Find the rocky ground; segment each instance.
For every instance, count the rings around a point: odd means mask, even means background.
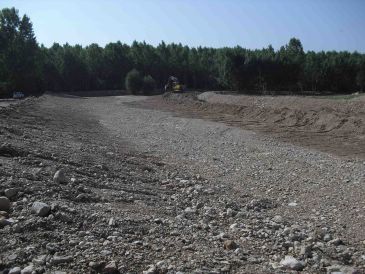
[[[141,102],[147,98],[130,96],[95,98],[56,97],[47,95],[36,99],[30,99],[0,110],[0,273],[231,273],[287,273],[299,271],[303,273],[365,273],[365,233],[364,228],[365,198],[365,163],[363,159],[346,159],[280,142],[253,132],[200,119],[177,117],[169,112],[141,108]]]
[[[365,159],[365,94],[321,97],[287,96],[261,96],[230,94],[223,94],[216,92],[193,93],[180,94],[165,94],[162,99],[156,96],[144,101],[143,106],[161,109],[174,112],[187,117],[207,119],[267,135],[281,141],[344,157]]]
[[[14,99],[0,99],[0,109],[3,108],[7,107],[12,104],[16,104],[18,101]]]

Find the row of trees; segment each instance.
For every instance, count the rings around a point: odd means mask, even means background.
[[[42,78],[41,71],[42,67],[37,61],[37,56],[39,52],[39,48],[34,34],[32,24],[27,16],[19,17],[18,12],[14,9],[3,9],[0,13],[0,91],[11,89],[29,90],[34,91],[41,87],[41,82]]]
[[[204,47],[192,48],[178,44],[166,44],[162,41],[157,47],[144,43],[134,42],[131,46],[120,42],[110,43],[104,47],[94,44],[84,47],[78,45],[72,46],[68,44],[62,45],[56,43],[49,48],[37,44],[30,19],[25,15],[20,18],[16,9],[3,9],[0,13],[0,90],[21,90],[31,93],[47,90],[56,91],[74,90],[121,89],[130,88],[134,91],[151,89],[155,87],[162,88],[170,74],[176,76],[190,89],[220,89],[259,93],[289,91],[296,93],[304,91],[346,93],[365,90],[365,54],[344,52],[305,52],[299,39],[292,38],[288,44],[275,51],[272,46],[259,50],[249,50],[239,46],[232,48],[208,48]],[[128,73],[137,80],[137,87],[130,87],[130,81],[125,81]]]

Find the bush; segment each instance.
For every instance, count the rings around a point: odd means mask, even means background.
[[[363,70],[358,71],[356,78],[356,82],[361,92],[364,92],[365,90],[365,69],[361,69]]]
[[[143,85],[142,89],[144,94],[146,95],[151,93],[155,89],[156,85],[156,81],[154,80],[152,76],[148,75],[143,78]]]
[[[143,82],[141,74],[135,69],[133,69],[126,75],[125,86],[126,84],[126,89],[132,93],[132,94],[136,94],[139,90],[140,91],[143,85]]]
[[[8,83],[4,82],[0,82],[0,98],[3,98],[10,97],[10,94],[9,87]]]

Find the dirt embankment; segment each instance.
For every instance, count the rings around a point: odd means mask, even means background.
[[[290,97],[286,96],[272,97],[239,96],[229,95],[222,95],[211,92],[207,92],[198,96],[198,99],[213,104],[225,104],[233,108],[233,114],[243,115],[247,118],[256,119],[270,124],[274,124],[280,126],[296,128],[313,132],[322,133],[334,131],[361,135],[360,137],[365,137],[365,101],[360,98],[353,100],[344,100],[322,99],[306,97]]]
[[[365,158],[365,96],[352,99],[329,99],[306,97],[282,96],[273,97],[267,96],[225,95],[212,92],[208,92],[200,94],[174,94],[166,95],[160,98],[154,98],[144,104],[157,108],[177,112],[181,115],[212,120],[254,131],[262,132],[271,136],[273,135],[280,140],[351,158]]]

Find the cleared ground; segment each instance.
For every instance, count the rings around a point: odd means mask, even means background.
[[[268,136],[274,137],[279,140],[319,150],[333,154],[350,158],[365,158],[365,95],[316,97],[282,96],[256,96],[234,95],[224,95],[210,92],[199,94],[174,94],[167,96],[162,100],[156,97],[145,102],[144,106],[176,112],[187,117],[195,117],[224,123],[228,125],[262,133]]]
[[[0,99],[0,109],[8,106],[12,104],[14,104],[18,103],[19,100],[11,99]]]
[[[215,94],[206,94],[198,100],[193,96],[170,96],[142,97],[128,96],[83,98],[47,96],[2,110],[0,168],[2,176],[0,194],[9,187],[18,188],[18,194],[12,198],[12,209],[9,217],[15,221],[0,230],[0,271],[16,266],[23,267],[32,263],[41,271],[62,270],[69,273],[102,272],[108,261],[115,260],[120,273],[170,273],[274,273],[291,272],[281,261],[288,255],[294,256],[299,262],[298,268],[306,273],[322,273],[338,271],[352,273],[365,271],[365,221],[365,163],[362,157],[363,146],[358,147],[360,153],[343,157],[313,149],[308,144],[304,147],[282,141],[280,132],[262,132],[270,120],[260,125],[260,115],[255,117],[256,124],[247,123],[246,116],[254,109],[244,112],[251,104],[237,113],[231,102],[221,106],[221,96],[217,105]],[[36,217],[29,210],[35,200],[54,205],[48,217]],[[72,183],[61,185],[52,182],[53,173],[61,167],[65,168],[69,177],[75,178]],[[360,131],[347,131],[347,138],[356,138],[364,132],[360,126]],[[361,108],[353,112],[354,119],[362,119]],[[309,137],[312,128],[303,127]],[[243,105],[251,99],[242,97]],[[261,110],[263,117],[269,105]],[[281,123],[284,133],[288,125]],[[67,259],[61,263],[57,255]]]

